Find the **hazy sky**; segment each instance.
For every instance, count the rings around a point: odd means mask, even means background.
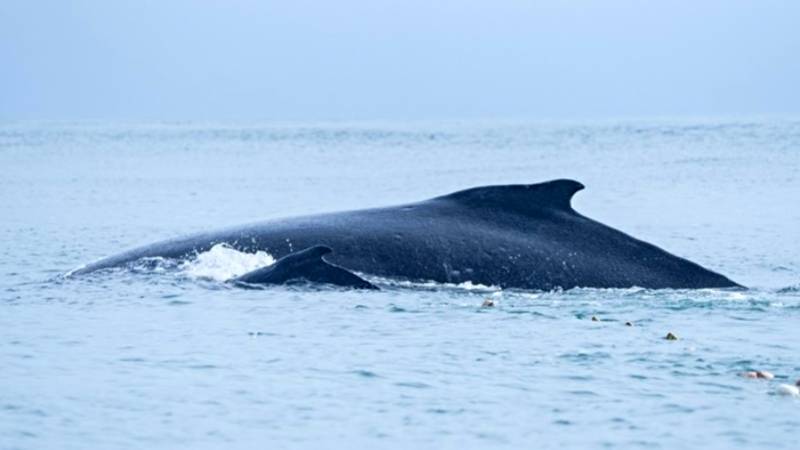
[[[193,119],[197,120],[416,119],[493,117],[582,118],[650,116],[800,114],[800,0],[590,1],[568,0],[469,1],[403,0],[272,1],[240,0],[80,1],[0,0],[0,119]]]

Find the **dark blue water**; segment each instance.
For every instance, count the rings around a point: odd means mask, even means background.
[[[534,447],[541,448],[798,448],[800,400],[779,390],[800,377],[800,207],[800,122],[793,120],[710,120],[571,123],[508,122],[285,124],[218,124],[4,123],[0,130],[0,448],[52,449],[119,448]],[[145,264],[139,269],[64,280],[59,275],[82,264],[133,246],[191,232],[268,218],[415,201],[476,185],[538,182],[555,178],[575,178],[588,186],[572,202],[578,211],[727,275],[752,289],[741,291],[572,290],[565,292],[509,292],[486,286],[389,283],[381,293],[293,288],[250,291],[228,288],[221,280],[270,261],[269,255],[246,255],[220,247],[187,264]],[[739,375],[746,370],[768,370],[777,376],[772,380],[751,380]],[[495,308],[479,307],[487,297],[495,300]],[[680,337],[675,342],[662,339],[669,331]]]

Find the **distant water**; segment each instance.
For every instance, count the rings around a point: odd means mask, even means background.
[[[345,448],[765,448],[796,449],[800,444],[800,399],[776,394],[779,384],[794,384],[800,373],[800,120],[710,120],[567,123],[520,122],[236,124],[3,123],[0,133],[0,449]],[[295,287],[256,291],[231,289],[219,281],[272,260],[269,254],[250,255],[219,247],[191,262],[152,261],[132,270],[65,280],[59,275],[79,265],[129,247],[187,233],[268,218],[415,201],[476,185],[538,182],[568,176],[586,184],[573,203],[580,212],[720,272],[752,288],[746,291],[573,290],[564,292],[510,292],[484,286],[392,283],[379,293]],[[746,380],[739,373],[759,369],[775,373],[775,380]],[[486,297],[496,300],[495,308],[479,307]],[[678,341],[662,339],[670,331]]]

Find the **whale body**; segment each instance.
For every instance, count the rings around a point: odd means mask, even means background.
[[[722,288],[740,286],[724,276],[577,213],[571,206],[572,195],[585,187],[577,181],[562,179],[542,183],[477,187],[419,202],[396,206],[278,219],[169,240],[138,248],[100,260],[71,272],[75,275],[106,268],[121,267],[147,257],[186,259],[224,243],[241,252],[265,251],[279,260],[271,266],[239,277],[239,282],[256,284],[282,283],[295,279],[357,287],[370,287],[364,277],[447,283],[469,282],[498,287],[537,290],[588,288]]]

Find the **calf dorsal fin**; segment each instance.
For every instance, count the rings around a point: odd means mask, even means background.
[[[377,289],[377,287],[355,274],[341,267],[331,264],[324,260],[323,256],[331,253],[333,249],[322,245],[317,245],[285,256],[269,266],[261,268],[238,277],[232,281],[237,284],[251,285],[256,284],[283,284],[300,280],[316,283],[329,284],[359,289]]]

